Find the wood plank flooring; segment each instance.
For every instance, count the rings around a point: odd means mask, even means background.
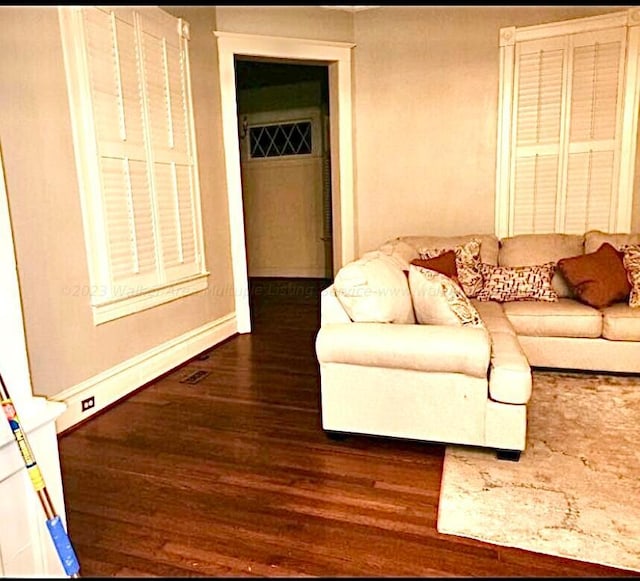
[[[359,436],[340,441],[328,440],[321,427],[318,371],[313,345],[319,324],[319,292],[327,281],[255,280],[250,287],[254,333],[234,337],[190,361],[60,437],[59,442],[69,533],[81,566],[82,577],[122,576],[321,577],[389,576],[584,577],[630,575],[625,571],[503,547],[437,533],[436,520],[444,445]],[[209,373],[196,384],[180,382],[199,369]]]

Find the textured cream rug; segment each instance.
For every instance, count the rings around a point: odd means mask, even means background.
[[[529,416],[527,446],[518,462],[498,461],[494,451],[454,446],[447,447],[440,496],[437,528],[439,532],[477,539],[499,545],[513,547],[636,571],[640,571],[640,378],[545,371],[534,371]]]

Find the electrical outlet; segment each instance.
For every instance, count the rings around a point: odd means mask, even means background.
[[[88,410],[94,407],[95,403],[94,398],[93,396],[90,397],[85,399],[81,401],[81,409],[83,412]]]

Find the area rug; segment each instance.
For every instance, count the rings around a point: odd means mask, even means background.
[[[518,548],[640,572],[640,377],[629,377],[534,370],[532,395],[529,410],[527,445],[518,462],[498,460],[492,450],[451,446],[446,449],[439,504],[437,526],[438,532],[472,538],[498,545]]]

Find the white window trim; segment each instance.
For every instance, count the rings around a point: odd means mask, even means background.
[[[500,237],[512,236],[511,205],[511,128],[515,65],[515,42],[593,31],[622,26],[628,27],[627,50],[624,85],[621,149],[618,184],[617,209],[613,231],[622,233],[631,231],[632,210],[637,143],[638,111],[640,104],[640,75],[638,70],[640,63],[640,8],[632,8],[627,10],[603,15],[534,26],[502,28],[500,32],[500,51],[499,72],[500,76],[496,171],[495,234]]]
[[[117,297],[97,303],[92,304],[95,324],[99,324],[175,300],[206,289],[208,273],[203,273],[183,280],[145,290],[127,289],[123,291],[124,298]],[[101,288],[92,288],[92,295],[100,295]],[[116,295],[118,290],[116,287]]]
[[[85,88],[88,83],[89,69],[82,36],[74,32],[83,28],[81,7],[58,7],[59,18],[74,147],[90,283],[80,295],[89,297],[94,321],[97,325],[199,292],[207,288],[209,272],[205,268],[205,263],[198,162],[192,101],[190,66],[185,67],[187,96],[189,104],[187,114],[193,163],[195,230],[196,251],[199,257],[200,273],[181,280],[144,289],[119,289],[115,285],[110,296],[106,296],[108,288],[112,286],[108,269],[108,241],[105,226],[101,181],[98,169],[97,138],[93,121],[92,102]],[[181,24],[181,33],[188,39],[189,25],[178,18]],[[72,77],[71,71],[79,72],[79,78]],[[185,48],[188,61],[188,42]]]

